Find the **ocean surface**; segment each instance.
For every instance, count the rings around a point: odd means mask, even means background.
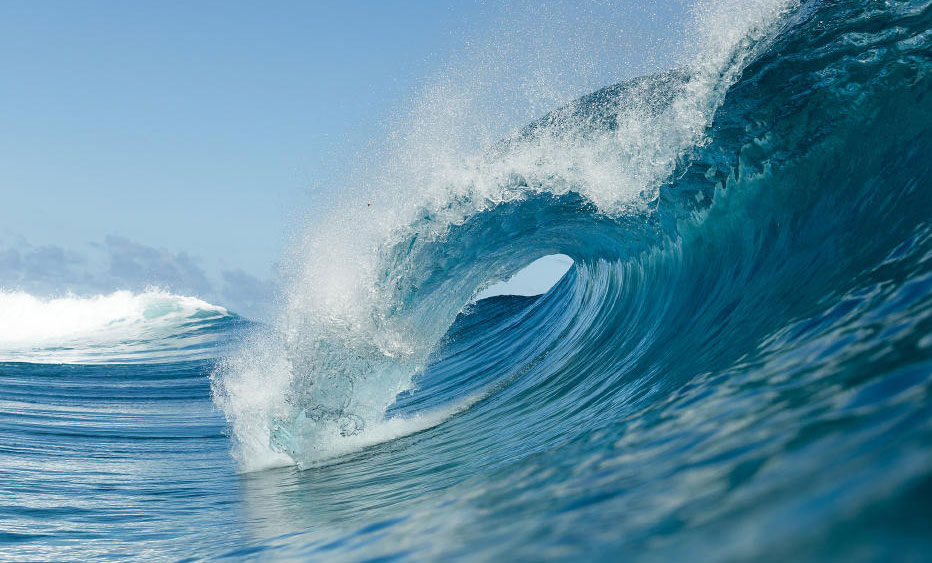
[[[310,228],[296,250],[275,318],[258,324],[207,302],[158,290],[48,299],[5,288],[0,298],[0,560],[641,560],[932,560],[932,1],[765,1],[702,3],[695,16],[696,49],[675,69],[611,85],[552,112],[478,154],[447,159],[415,142],[373,196]],[[538,258],[557,254],[572,257],[573,267],[543,296],[476,296]]]

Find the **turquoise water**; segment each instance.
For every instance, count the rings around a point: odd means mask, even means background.
[[[379,249],[371,307],[361,316],[308,285],[311,306],[292,295],[283,321],[258,326],[216,309],[139,305],[156,320],[178,310],[181,317],[124,342],[128,321],[118,314],[117,333],[30,347],[0,369],[0,558],[29,560],[146,559],[590,559],[921,560],[932,558],[932,164],[932,4],[925,2],[805,2],[778,12],[765,30],[736,42],[713,80],[716,103],[688,105],[700,79],[688,69],[642,78],[599,91],[542,119],[495,148],[493,160],[544,147],[599,147],[652,160],[639,174],[658,174],[622,206],[573,163],[562,176],[509,167],[498,189],[515,196],[489,200],[452,222],[442,214],[478,197],[472,191],[440,209],[426,209]],[[506,272],[555,252],[573,257],[574,267],[541,297],[500,296],[469,303],[491,272]],[[654,124],[650,145],[604,144],[632,127],[633,119]],[[692,109],[710,112],[701,137],[670,134]],[[667,152],[653,141],[676,144],[669,169],[659,166]]]

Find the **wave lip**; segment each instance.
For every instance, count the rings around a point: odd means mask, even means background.
[[[459,133],[472,130],[468,121],[449,120],[451,107],[461,108],[458,90],[430,89],[412,111],[412,123],[386,147],[386,165],[364,170],[364,187],[309,226],[289,257],[280,314],[266,337],[258,337],[226,359],[214,375],[214,395],[231,424],[238,457],[247,468],[287,454],[298,464],[317,457],[320,435],[336,424],[345,439],[383,422],[397,395],[409,389],[456,318],[494,280],[508,278],[538,258],[561,253],[576,261],[622,258],[653,231],[651,213],[659,204],[661,191],[686,156],[703,145],[714,115],[745,68],[763,50],[795,3],[789,0],[727,1],[697,10],[692,31],[699,52],[683,54],[683,70],[653,74],[585,97],[496,143],[460,139]],[[469,117],[470,110],[452,112]],[[648,225],[636,231],[631,224]]]
[[[139,293],[123,290],[104,295],[85,297],[70,295],[52,298],[37,297],[22,291],[0,291],[0,361],[38,363],[125,363],[191,360],[209,357],[230,324],[240,318],[223,307],[211,304],[194,297],[176,295],[157,288],[151,288]]]

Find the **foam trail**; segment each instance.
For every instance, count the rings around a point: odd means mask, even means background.
[[[450,404],[405,416],[397,416],[376,422],[348,435],[339,418],[310,420],[302,413],[300,422],[290,427],[302,429],[293,436],[276,436],[277,442],[294,444],[294,449],[287,451],[272,443],[270,432],[289,432],[281,426],[270,429],[274,422],[291,416],[292,402],[280,400],[290,392],[292,374],[283,343],[265,334],[253,333],[247,345],[252,354],[229,355],[212,375],[214,400],[223,411],[235,430],[233,455],[242,471],[249,472],[297,464],[303,467],[317,466],[377,444],[419,432],[439,425],[467,409],[488,395],[488,389],[474,393]],[[313,427],[313,432],[307,430],[303,423]]]
[[[209,330],[213,324],[234,318],[225,308],[210,304],[194,297],[175,295],[159,289],[150,289],[143,292],[117,291],[110,294],[85,297],[71,295],[53,298],[40,298],[21,291],[0,291],[0,361],[22,361],[36,363],[88,363],[154,360],[174,354],[190,359],[204,356],[207,347],[217,341],[216,331]]]
[[[303,468],[328,464],[342,457],[382,443],[387,442],[418,433],[440,425],[457,415],[467,410],[474,404],[488,395],[480,392],[447,406],[434,408],[407,416],[395,416],[369,425],[360,431],[349,435],[344,434],[336,424],[330,424],[325,433],[316,433],[314,442],[291,441],[299,446],[301,450],[290,453],[290,458],[299,460],[298,465]]]

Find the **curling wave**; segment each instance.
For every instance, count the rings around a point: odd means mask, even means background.
[[[460,311],[494,280],[506,278],[540,256],[563,253],[584,264],[599,260],[620,260],[646,248],[644,241],[657,239],[656,218],[670,214],[656,210],[664,185],[689,153],[706,143],[708,126],[728,90],[751,60],[767,48],[793,4],[786,1],[758,0],[754,2],[724,2],[697,8],[693,29],[700,51],[687,57],[685,69],[641,78],[596,93],[547,116],[509,139],[469,156],[443,147],[430,119],[419,119],[378,175],[379,185],[310,230],[296,253],[296,270],[277,329],[258,337],[214,374],[216,398],[233,425],[244,467],[257,467],[284,455],[301,464],[312,464],[328,457],[321,443],[330,443],[334,428],[349,437],[382,420],[398,394],[408,389]]]
[[[288,462],[310,467],[346,453],[368,429],[417,412],[413,405],[451,404],[466,389],[500,389],[488,401],[510,413],[503,399],[521,377],[527,393],[541,399],[527,409],[546,422],[553,439],[570,429],[594,428],[669,399],[702,377],[719,377],[752,364],[760,381],[794,379],[793,369],[814,370],[841,362],[857,372],[890,344],[887,336],[859,341],[855,335],[883,334],[876,312],[895,300],[915,325],[929,306],[922,292],[899,296],[901,282],[880,279],[902,268],[909,284],[928,285],[924,254],[932,209],[929,195],[928,4],[895,2],[882,9],[851,3],[726,2],[699,9],[694,26],[702,48],[678,70],[636,79],[595,92],[547,116],[475,157],[445,157],[417,131],[381,177],[386,183],[310,231],[297,255],[298,271],[276,329],[257,336],[214,373],[214,395],[233,426],[237,456],[245,470]],[[489,282],[505,278],[538,257],[559,253],[571,256],[576,265],[555,288],[524,312],[518,330],[495,342],[478,333],[466,346],[471,354],[452,365],[441,342],[458,328],[454,321]],[[429,391],[436,371],[457,382],[438,395]],[[904,346],[926,350],[921,332],[906,330]],[[532,423],[534,442],[547,443],[547,432]],[[460,319],[490,329],[490,319],[473,320]]]
[[[469,94],[441,82],[413,107],[410,126],[392,139],[388,159],[323,219],[313,222],[283,265],[287,285],[274,323],[252,326],[215,360],[168,362],[216,353],[214,337],[240,324],[236,316],[200,301],[158,292],[50,300],[0,293],[0,358],[34,361],[142,361],[153,365],[0,364],[0,558],[84,560],[95,558],[362,560],[827,560],[926,560],[932,547],[932,169],[932,2],[845,0],[697,2],[686,43],[697,46],[669,69],[603,88],[478,147],[460,141]],[[573,266],[541,296],[489,295],[484,290],[542,256],[571,257]]]

